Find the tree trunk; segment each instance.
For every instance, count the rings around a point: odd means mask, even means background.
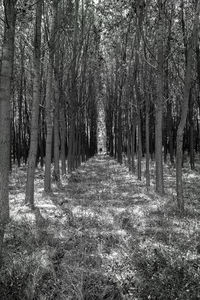
[[[138,74],[136,74],[135,85],[136,96],[137,108],[137,129],[136,127],[137,135],[137,140],[136,138],[137,144],[137,170],[138,180],[141,180],[141,170],[142,152],[142,136],[141,119],[141,97],[139,89],[138,78]],[[139,60],[139,59],[137,56],[136,60],[138,66]],[[136,67],[136,71],[137,69],[139,67]],[[138,56],[138,54],[135,55]],[[138,73],[138,71],[135,72]]]
[[[79,29],[78,25],[79,13],[79,0],[75,0],[75,8],[74,6],[75,12],[74,21],[73,42],[73,48],[71,74],[71,79],[72,77],[71,83],[70,90],[71,88],[70,94],[69,115],[69,138],[68,159],[68,172],[69,172],[73,171],[75,167],[76,151],[76,134],[75,136],[76,130],[76,121],[77,105],[78,101],[77,80],[77,63],[78,39]]]
[[[43,0],[38,0],[36,7],[36,13],[35,30],[34,37],[33,72],[33,96],[32,107],[31,130],[31,137],[29,153],[28,162],[27,180],[26,187],[26,197],[25,202],[30,204],[31,207],[34,208],[34,183],[35,169],[37,152],[38,142],[38,128],[39,114],[40,92],[40,68],[41,62],[40,64],[41,52],[40,50],[41,46],[41,26],[42,12]]]
[[[172,100],[170,99],[167,104],[167,127],[168,127],[169,147],[170,160],[171,164],[174,164],[174,149],[173,132],[173,125],[172,108]]]
[[[141,166],[142,156],[142,136],[141,119],[141,115],[140,106],[138,109],[138,118],[137,123],[138,121],[137,139],[137,154],[138,158],[137,162],[137,166],[138,180],[141,180],[142,174]]]
[[[177,133],[176,159],[176,183],[177,201],[177,205],[180,213],[183,213],[184,209],[183,187],[182,178],[182,169],[183,147],[183,137],[186,121],[188,109],[188,105],[191,85],[192,68],[193,62],[193,49],[197,42],[198,27],[199,21],[200,6],[200,2],[198,2],[196,11],[192,34],[188,43],[187,56],[187,61],[185,75],[185,80],[183,100],[182,107],[180,123],[179,122]]]
[[[135,136],[136,128],[135,113],[132,120],[132,127],[131,132],[132,130],[131,137],[131,160],[132,164],[131,165],[131,169],[132,173],[135,173],[135,168],[136,170],[135,163]]]
[[[128,162],[127,162],[129,170],[130,172],[131,170],[131,134],[130,129],[129,114],[128,107],[127,105],[126,122],[126,129],[127,137],[126,141],[127,151],[127,156]]]
[[[58,83],[55,83],[56,87],[55,96],[55,100],[54,117],[54,178],[57,184],[60,184],[60,176],[59,159],[59,146],[60,142],[59,137],[59,96]]]
[[[46,145],[45,166],[44,191],[47,193],[51,193],[51,171],[52,153],[53,131],[53,95],[54,91],[53,87],[54,79],[53,72],[54,64],[55,44],[55,40],[57,24],[58,2],[59,1],[54,1],[53,4],[53,18],[50,38],[49,43],[49,52],[48,71],[47,76],[46,97],[46,103],[45,107],[46,115],[46,131],[47,129],[46,138]]]
[[[61,95],[61,103],[60,120],[61,122],[60,127],[61,145],[61,167],[62,175],[65,175],[66,173],[66,150],[65,152],[66,146],[66,129],[65,112],[65,104],[64,95]]]
[[[118,136],[117,131],[118,133],[117,122],[117,110],[115,107],[114,120],[114,157],[116,160],[117,156],[117,148],[118,140]]]
[[[144,15],[144,10],[143,12],[144,6],[144,1],[141,1],[140,6],[138,1],[136,9],[137,11],[137,30],[135,38],[135,44],[136,42],[135,49],[135,64],[134,81],[136,98],[137,112],[137,162],[137,166],[138,180],[141,180],[141,170],[142,150],[142,138],[141,117],[141,100],[140,87],[139,66],[140,59],[139,57],[140,43],[141,39],[142,27]]]
[[[159,14],[158,35],[158,65],[157,86],[156,111],[155,114],[155,148],[156,170],[156,191],[161,195],[163,195],[164,191],[163,176],[163,169],[162,148],[162,130],[163,108],[163,14],[163,9],[164,9],[163,5],[162,0],[158,0],[159,10]]]
[[[9,191],[8,187],[9,177],[10,153],[10,109],[11,87],[11,83],[13,67],[14,53],[14,49],[15,27],[16,14],[15,7],[16,1],[11,1],[4,0],[5,21],[4,26],[4,35],[2,49],[1,65],[0,82],[0,266],[1,264],[1,260],[2,248],[3,244],[4,232],[6,224],[9,220]]]
[[[69,128],[68,130],[69,134],[68,152],[68,156],[67,160],[68,166],[68,171],[69,173],[74,170],[74,165],[75,153],[74,149],[75,143],[75,121],[72,116],[71,118]]]
[[[117,139],[117,159],[118,163],[122,164],[122,119],[121,104],[121,100],[119,104],[118,119],[117,134],[118,138]]]
[[[146,95],[146,100],[145,102],[146,106],[145,108],[146,112],[145,110],[146,116],[145,125],[146,141],[146,184],[147,190],[150,185],[150,169],[149,164],[150,160],[149,145],[149,95]]]
[[[193,97],[195,97],[192,95],[192,91],[190,88],[189,105],[189,117],[188,115],[189,123],[189,145],[190,163],[191,169],[194,170],[195,166],[194,149],[194,118],[193,120],[194,101]]]
[[[18,112],[19,116],[18,123],[17,144],[17,158],[18,166],[19,168],[21,164],[22,148],[22,110],[23,94],[23,90],[24,72],[24,48],[21,43],[21,40],[20,43],[20,62],[21,66],[20,71],[20,82],[19,86],[18,105]]]
[[[50,57],[49,61],[49,65],[47,78],[46,97],[46,103],[45,107],[46,115],[46,128],[47,132],[46,135],[46,144],[45,165],[45,169],[44,186],[44,190],[47,194],[51,192],[51,169],[52,149],[52,142],[53,122],[52,99],[52,95],[53,91],[52,87],[53,77],[53,73],[52,60]]]

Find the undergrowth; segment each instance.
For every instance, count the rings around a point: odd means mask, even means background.
[[[139,296],[139,299],[180,299],[178,300],[187,299],[200,299],[200,288],[199,284],[200,280],[199,258],[197,258],[190,260],[182,256],[180,252],[165,250],[161,248],[156,248],[154,249],[147,249],[137,252],[133,260],[137,271],[138,280],[135,284],[136,292],[136,297]]]
[[[198,206],[192,199],[197,193],[190,193],[190,201],[188,201],[186,214],[183,218],[175,214],[173,197],[165,197],[161,201],[151,188],[148,193],[140,183],[128,175],[127,169],[104,157],[92,160],[86,165],[67,179],[67,185],[48,198],[38,196],[40,205],[35,211],[36,222],[25,217],[18,220],[13,217],[6,231],[3,258],[3,265],[0,271],[0,300],[103,300],[144,300],[148,299],[157,300],[181,300],[200,299],[200,262],[199,217]],[[193,207],[195,203],[195,215],[193,215]]]

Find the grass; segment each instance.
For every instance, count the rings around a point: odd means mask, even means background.
[[[199,171],[191,172],[187,166],[184,171],[186,206],[186,213],[182,217],[176,214],[174,194],[175,170],[165,165],[165,177],[166,195],[161,198],[154,191],[153,185],[147,192],[144,181],[139,182],[134,175],[130,174],[125,165],[120,166],[113,159],[100,155],[90,160],[70,176],[63,178],[61,191],[55,186],[52,194],[48,196],[43,194],[43,170],[38,170],[37,175],[35,196],[37,209],[33,211],[23,204],[25,187],[23,183],[26,175],[24,168],[15,170],[11,179],[11,192],[10,196],[11,212],[11,221],[7,228],[5,239],[4,256],[4,265],[0,272],[0,291],[2,300],[67,299],[136,299],[200,299],[200,238],[199,234],[200,226],[198,194]]]

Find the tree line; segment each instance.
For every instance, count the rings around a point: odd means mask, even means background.
[[[98,83],[100,65],[100,38],[95,18],[94,7],[90,1],[82,1],[40,0],[36,1],[4,0],[0,8],[2,17],[0,21],[1,38],[0,42],[1,50],[0,89],[0,199],[0,253],[6,224],[9,219],[9,192],[8,179],[13,164],[20,166],[27,164],[27,175],[25,201],[30,207],[34,209],[34,182],[36,166],[45,164],[44,185],[44,192],[51,193],[52,179],[60,186],[60,176],[72,171],[97,152],[97,116],[98,94],[101,87]]]
[[[142,156],[146,157],[146,186],[150,186],[150,158],[155,159],[155,188],[160,195],[164,195],[163,164],[169,161],[176,169],[176,181],[177,203],[178,210],[182,213],[184,209],[182,170],[185,155],[189,154],[191,170],[195,168],[195,157],[200,149],[200,116],[199,111],[200,107],[199,94],[200,84],[199,77],[199,66],[200,62],[199,49],[199,21],[200,5],[199,1],[167,1],[161,0],[153,1],[108,1],[105,7],[101,6],[101,10],[105,17],[104,40],[104,47],[106,52],[105,61],[105,106],[106,118],[107,146],[109,153],[121,163],[124,152],[127,156],[129,168],[133,173],[137,172],[138,179],[141,180],[141,170]]]

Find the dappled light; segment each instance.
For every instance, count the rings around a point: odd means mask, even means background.
[[[198,265],[200,257],[198,249],[199,243],[199,222],[194,215],[182,217],[172,213],[165,207],[175,207],[173,200],[173,193],[168,194],[158,201],[158,196],[154,193],[153,188],[147,191],[144,182],[138,182],[134,175],[130,175],[125,165],[121,166],[107,156],[98,155],[91,159],[72,174],[62,179],[62,189],[55,188],[50,195],[43,195],[40,190],[40,179],[44,175],[42,170],[37,172],[36,188],[35,195],[36,207],[33,211],[23,203],[24,191],[17,185],[19,178],[23,181],[26,172],[16,170],[11,181],[11,186],[16,187],[11,194],[11,222],[7,229],[5,239],[5,254],[8,253],[12,263],[10,273],[17,269],[24,276],[30,266],[33,270],[30,280],[26,284],[26,289],[31,289],[31,283],[34,277],[35,282],[34,293],[43,293],[51,299],[62,299],[66,297],[77,299],[93,294],[94,299],[100,299],[107,289],[111,292],[109,300],[116,294],[117,299],[140,299],[155,298],[162,294],[161,299],[165,299],[163,294],[171,292],[170,300],[177,295],[177,287],[174,282],[179,286],[180,295],[187,295],[186,299],[190,299],[190,295],[196,295],[200,275]],[[27,265],[18,269],[16,264],[20,264],[19,255],[23,255],[23,259]],[[191,171],[187,179],[187,183],[195,177]],[[192,209],[194,203],[188,203],[188,209]],[[51,294],[48,288],[49,284],[53,284]],[[173,177],[168,176],[169,180],[173,181]],[[41,287],[37,291],[37,286]]]

